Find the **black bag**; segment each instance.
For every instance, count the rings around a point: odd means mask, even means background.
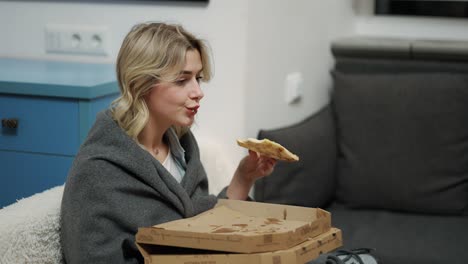
[[[369,253],[373,250],[372,249],[363,248],[354,249],[350,250],[342,249],[325,254],[320,255],[316,260],[306,263],[309,264],[378,264],[376,258]]]

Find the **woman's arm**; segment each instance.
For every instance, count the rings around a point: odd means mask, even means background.
[[[229,186],[227,190],[227,196],[229,199],[244,200],[248,197],[248,194],[255,181],[260,178],[269,175],[273,172],[276,161],[275,159],[262,156],[257,153],[253,151],[249,150],[249,155],[243,158],[240,162],[236,170]]]

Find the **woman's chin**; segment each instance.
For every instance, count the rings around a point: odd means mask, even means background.
[[[181,120],[178,122],[177,123],[178,126],[189,127],[194,123],[194,118],[186,118],[185,120]]]

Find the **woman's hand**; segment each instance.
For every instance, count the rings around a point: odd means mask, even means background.
[[[251,188],[254,183],[258,179],[271,174],[273,172],[276,161],[275,159],[263,156],[253,151],[249,150],[249,155],[245,157],[241,160],[232,180],[227,190],[227,196],[231,199],[245,200],[246,199]]]
[[[237,171],[244,180],[252,182],[252,184],[259,178],[269,175],[273,172],[276,161],[275,159],[266,157],[261,155],[256,152],[249,150],[249,155],[245,157],[240,161]]]

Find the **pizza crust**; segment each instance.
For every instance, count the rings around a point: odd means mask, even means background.
[[[244,140],[238,139],[237,141],[238,145],[246,148],[261,154],[261,155],[279,160],[289,161],[291,162],[295,161],[299,161],[299,157],[288,150],[286,148],[275,142],[267,139],[260,140],[252,138],[249,138]]]

